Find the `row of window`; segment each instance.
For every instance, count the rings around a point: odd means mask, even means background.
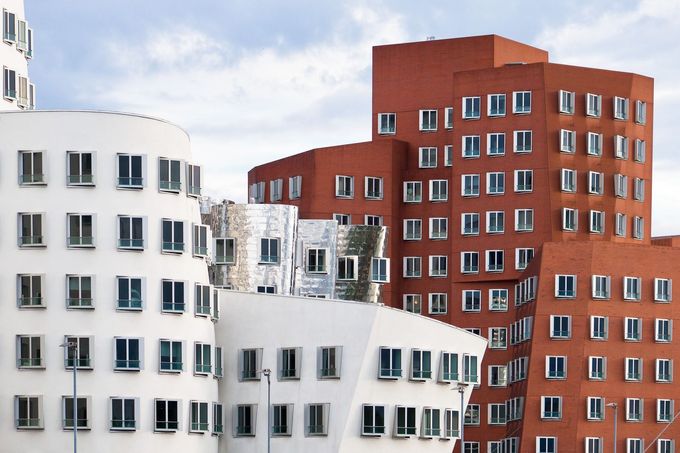
[[[571,315],[550,315],[550,338],[555,339],[570,339],[572,335],[572,322]],[[623,341],[638,342],[642,341],[643,319],[634,317],[624,317],[623,322]],[[672,331],[673,325],[671,319],[656,318],[654,322],[654,341],[660,343],[670,343],[672,340]],[[591,317],[591,323],[590,338],[594,340],[608,340],[608,317],[595,315]]]
[[[302,176],[296,176],[288,177],[288,200],[294,200],[301,198],[302,181]],[[265,203],[265,182],[257,182],[249,186],[249,198],[255,203]],[[279,178],[274,180],[270,181],[270,202],[274,202],[281,201],[283,196],[283,178]]]
[[[587,176],[587,193],[590,195],[604,195],[605,174],[600,172],[592,171],[588,171]],[[577,193],[577,186],[578,174],[576,170],[563,168],[560,173],[560,187],[562,192],[573,193]],[[629,180],[628,176],[618,173],[613,175],[613,181],[614,195],[618,198],[626,199],[628,196]],[[637,201],[644,201],[645,193],[645,180],[641,178],[631,178],[633,185],[633,199]]]
[[[160,192],[179,193],[184,189],[188,196],[197,197],[201,195],[201,166],[186,163],[180,160],[160,157],[158,160],[159,170],[158,188]],[[115,169],[116,179],[116,187],[122,189],[142,189],[147,186],[147,156],[140,154],[120,154],[116,155]],[[95,172],[97,152],[66,151],[66,185],[70,187],[96,187],[97,177]],[[18,181],[21,186],[46,186],[48,181],[47,168],[47,151],[19,150],[19,168]]]
[[[590,156],[601,157],[603,153],[603,133],[586,132],[586,154]],[[565,129],[561,129],[559,136],[559,150],[564,153],[574,154],[576,151],[577,140],[575,131]],[[616,134],[613,138],[613,158],[627,160],[629,156],[630,141],[628,137]],[[635,139],[634,144],[634,148],[633,161],[640,163],[644,163],[646,159],[646,142],[641,139]]]
[[[28,77],[20,75],[14,70],[7,67],[3,67],[3,96],[5,100],[16,101],[18,106],[23,109],[35,110],[35,85],[29,81]]]
[[[567,379],[567,356],[546,356],[545,367],[545,375],[546,379],[555,380],[562,380]],[[601,356],[588,356],[588,380],[606,380],[607,376],[607,357]],[[655,382],[660,383],[669,383],[673,381],[673,360],[665,358],[657,358],[654,362],[655,365],[654,370]],[[624,380],[629,381],[642,381],[643,375],[643,358],[625,358],[623,362]],[[664,331],[657,331],[659,342],[670,342],[670,332],[666,330]],[[656,320],[667,325],[670,320]],[[595,337],[591,336],[591,338],[597,339],[602,337]],[[595,332],[596,334],[601,335],[601,332]]]
[[[505,250],[485,250],[485,271],[491,273],[503,272],[505,269]],[[430,255],[428,258],[429,263],[428,276],[433,277],[448,277],[448,256],[442,255]],[[422,278],[422,257],[416,256],[407,256],[403,258],[403,269],[402,276],[405,278]],[[461,252],[461,273],[479,273],[479,259],[478,252]]]
[[[564,90],[560,90],[558,93],[559,113],[563,114],[572,115],[575,113],[576,92]],[[612,105],[613,119],[618,120],[628,120],[630,115],[630,100],[624,97],[614,96],[612,99]],[[597,94],[586,93],[584,105],[585,109],[585,115],[591,117],[600,117],[602,110],[602,96]],[[634,120],[636,124],[642,125],[646,124],[647,112],[647,102],[640,100],[635,100],[635,111]]]
[[[576,298],[577,294],[577,275],[571,275],[555,274],[555,298]],[[593,275],[591,278],[591,297],[594,299],[611,299],[611,276],[603,275]],[[642,277],[624,276],[622,279],[622,292],[624,300],[640,301],[642,296]],[[672,302],[672,280],[665,278],[654,278],[653,289],[653,300],[656,302]]]
[[[34,40],[33,29],[29,27],[27,21],[18,18],[16,14],[6,9],[3,9],[3,41],[8,44],[15,45],[17,50],[22,53],[28,59],[33,58],[34,46]]]
[[[112,365],[113,371],[140,371],[145,369],[145,363],[144,338],[136,337],[114,337],[113,341],[114,351]],[[22,370],[39,369],[46,369],[45,335],[16,335],[16,347],[17,355],[16,360],[17,368]],[[65,335],[64,340],[66,345],[64,353],[64,363],[65,369],[72,369],[74,365],[80,370],[93,370],[95,365],[94,348],[94,336],[77,336]],[[190,371],[197,375],[207,376],[211,375],[216,378],[223,378],[223,361],[222,348],[199,342],[193,342],[194,361]],[[186,342],[182,340],[159,339],[158,369],[159,373],[180,373],[186,371],[185,358],[188,354]]]
[[[418,431],[418,408],[411,406],[394,406],[394,420],[392,433],[393,437],[406,438],[413,436],[428,438],[450,439],[459,437],[460,420],[459,411],[451,409],[443,409],[428,407],[423,407],[420,411],[420,427]],[[387,434],[387,406],[380,405],[363,404],[362,409],[361,436],[382,436]]]
[[[147,299],[146,278],[133,276],[116,276],[114,305],[116,310],[127,311],[143,311],[147,305]],[[65,274],[65,305],[67,309],[94,309],[96,305],[96,279],[95,275]],[[17,274],[17,307],[23,309],[46,308],[48,303],[45,293],[45,274]],[[161,282],[161,312],[179,314],[185,313],[189,304],[190,290],[188,281],[164,279]],[[219,300],[216,293],[210,285],[195,283],[194,288],[194,315],[219,319]]]
[[[561,230],[567,232],[579,232],[579,210],[574,208],[568,208],[564,207],[561,211]],[[606,216],[606,211],[591,210],[587,212],[588,227],[587,232],[595,234],[604,234],[605,230]],[[614,213],[614,223],[615,235],[621,237],[625,237],[627,229],[627,215],[620,213]],[[632,238],[640,240],[644,239],[644,218],[635,215],[632,220]]]
[[[675,440],[663,438],[652,441],[651,445],[645,446],[645,440],[641,438],[625,438],[625,442],[626,448],[625,453],[643,453],[647,451],[653,451],[656,453],[675,453]],[[536,453],[558,453],[558,438],[549,436],[537,436],[535,446]],[[603,453],[605,441],[603,437],[584,437],[584,453]],[[479,447],[477,444],[476,449],[469,450],[465,450],[465,453],[479,453]],[[490,448],[489,453],[501,453],[501,450],[491,450]],[[655,450],[651,450],[651,446],[656,446]]]

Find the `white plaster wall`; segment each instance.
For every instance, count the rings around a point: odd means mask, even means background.
[[[5,67],[16,71],[17,76],[21,75],[28,78],[28,64],[24,54],[17,49],[15,43],[9,44],[3,41],[0,36],[0,68]],[[5,9],[15,14],[17,19],[26,20],[24,10],[24,0],[0,0],[0,21],[2,20],[2,10]],[[2,87],[4,74],[0,72],[0,111],[9,110],[19,110],[16,100],[6,100],[2,94]],[[0,35],[3,29],[2,22],[0,22]],[[30,21],[27,27],[32,28]],[[34,36],[34,43],[33,47],[35,48],[35,33]]]
[[[272,404],[294,404],[292,437],[273,437],[272,451],[289,453],[312,452],[347,452],[355,453],[380,451],[401,452],[414,451],[451,452],[455,441],[425,440],[416,437],[397,439],[392,437],[394,406],[400,404],[459,409],[459,395],[450,384],[438,384],[434,379],[426,382],[410,382],[406,377],[396,381],[378,380],[378,347],[383,346],[403,347],[402,358],[405,376],[410,368],[410,347],[430,348],[433,352],[433,372],[439,364],[438,351],[464,352],[478,355],[480,365],[487,340],[455,327],[420,316],[374,304],[284,296],[269,296],[228,291],[221,291],[222,318],[216,325],[217,342],[225,346],[225,377],[220,384],[220,396],[226,407],[225,433],[220,442],[220,452],[266,452],[267,430],[267,381],[238,382],[238,350],[245,348],[263,348],[263,368],[272,368]],[[304,437],[304,407],[305,403],[331,403],[328,437]],[[386,404],[386,434],[378,438],[368,438],[360,436],[361,406],[365,403]],[[302,368],[300,381],[279,381],[276,376],[277,364],[277,350],[282,347],[302,347]],[[318,380],[316,374],[318,346],[342,346],[341,378],[337,380]],[[258,404],[256,437],[232,437],[234,404]],[[466,403],[472,390],[468,388]]]
[[[191,223],[200,223],[198,201],[183,194],[160,193],[158,189],[158,156],[191,160],[189,137],[180,128],[159,120],[130,115],[105,113],[32,111],[0,113],[0,254],[0,292],[3,302],[0,309],[0,453],[62,453],[71,449],[72,432],[61,430],[61,396],[71,394],[71,372],[64,369],[62,344],[64,335],[94,335],[94,370],[79,372],[79,394],[92,396],[92,431],[79,431],[79,445],[83,452],[128,452],[173,451],[215,452],[218,439],[212,435],[188,434],[189,400],[217,401],[217,382],[211,377],[193,376],[193,341],[215,344],[211,319],[194,316],[193,284],[209,282],[205,261],[191,256]],[[119,152],[147,154],[146,186],[142,191],[116,189],[115,156]],[[109,433],[108,400],[110,396],[139,397],[141,404],[139,427],[135,433]],[[146,278],[146,305],[143,312],[120,312],[115,309],[115,275],[142,276]],[[26,394],[43,394],[45,430],[40,431],[19,431],[14,428],[13,397]],[[76,188],[66,186],[66,150],[96,151],[95,169],[96,187]],[[66,216],[68,212],[96,213],[95,249],[72,250],[66,248]],[[46,370],[18,370],[15,361],[15,338],[17,334],[45,334]],[[144,370],[140,372],[113,372],[114,336],[144,337]],[[95,275],[95,310],[66,310],[65,305],[65,277],[66,273]],[[24,250],[17,248],[17,212],[45,212],[47,248]],[[117,251],[117,214],[147,216],[146,249],[142,252]],[[18,150],[44,150],[47,155],[46,167],[48,185],[44,187],[19,187],[18,182]],[[16,274],[25,273],[45,273],[44,295],[48,306],[43,309],[19,309],[16,305]],[[158,397],[182,399],[181,431],[173,434],[153,433],[154,410],[153,399]],[[161,314],[161,281],[164,277],[189,281],[187,312],[182,315]],[[163,375],[158,372],[159,338],[182,339],[187,345],[183,359],[186,371],[178,375]],[[185,253],[179,256],[161,254],[161,219],[165,217],[185,220]]]

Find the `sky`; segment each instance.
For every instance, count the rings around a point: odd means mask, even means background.
[[[680,234],[680,191],[675,186],[680,179],[680,153],[673,138],[676,123],[673,112],[680,112],[680,0],[430,0],[422,3],[409,0],[190,0],[25,0],[26,15],[35,33],[35,57],[30,64],[31,79],[36,83],[38,109],[94,109],[133,112],[164,118],[183,127],[191,136],[194,159],[205,167],[205,194],[245,203],[247,195],[247,171],[256,165],[317,147],[371,140],[371,49],[373,45],[477,35],[496,34],[548,50],[553,62],[639,73],[655,78],[653,235]]]

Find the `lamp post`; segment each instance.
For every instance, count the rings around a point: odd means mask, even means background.
[[[270,378],[271,374],[271,369],[263,369],[262,372],[265,377],[266,375],[267,381],[267,421],[268,425],[267,436],[267,452],[271,453],[271,437],[272,433],[271,416],[271,382]]]
[[[468,384],[460,382],[456,388],[460,395],[460,410],[459,414],[460,414],[459,418],[460,430],[460,453],[464,453],[464,418],[465,414],[464,407],[464,394],[465,390],[468,386]]]
[[[77,367],[79,355],[79,347],[77,339],[72,340],[74,341],[67,341],[59,346],[66,349],[67,363],[68,365],[68,352],[72,347],[74,352],[73,357],[73,404],[72,408],[73,426],[73,453],[77,453]]]
[[[618,415],[617,417],[618,409],[618,404],[615,402],[610,403],[606,404],[606,407],[612,407],[614,410],[613,436],[613,453],[616,453],[617,445],[617,423]]]

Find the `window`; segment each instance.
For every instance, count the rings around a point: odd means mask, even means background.
[[[604,399],[601,397],[587,397],[587,420],[604,420]]]
[[[614,119],[623,120],[627,120],[629,112],[629,99],[615,96],[613,99],[613,103]]]
[[[505,190],[505,172],[490,172],[486,174],[487,186],[487,194],[492,195],[496,195],[503,194]]]
[[[181,189],[181,162],[182,161],[164,158],[159,158],[159,190],[164,191],[179,193]]]
[[[381,347],[380,349],[379,378],[388,379],[396,379],[402,376],[401,359],[401,349],[397,348]]]
[[[396,113],[378,113],[378,134],[383,135],[392,135],[396,133]]]
[[[14,397],[15,411],[15,423],[16,428],[21,430],[26,429],[43,429],[44,426],[42,400],[42,396],[26,396],[22,395]]]
[[[179,416],[180,410],[179,405],[179,401],[173,400],[155,399],[154,403],[155,409],[154,431],[177,431],[179,428]]]
[[[530,153],[532,150],[532,131],[523,130],[521,131],[514,131],[514,153]]]
[[[209,316],[211,313],[211,287],[208,285],[202,285],[197,283],[195,286],[195,314],[198,316]]]
[[[458,371],[458,354],[449,352],[442,351],[440,361],[438,381],[441,382],[450,382],[459,380]]]
[[[67,291],[66,304],[67,308],[93,308],[93,280],[92,276],[76,275],[67,275],[66,278]],[[23,291],[23,283],[22,285],[22,293]]]
[[[219,435],[223,434],[224,430],[223,413],[223,405],[220,403],[212,403],[213,411],[212,410],[213,417],[213,424],[212,433],[215,435]]]
[[[412,313],[421,314],[422,308],[422,296],[419,294],[403,294],[403,302],[404,310]]]
[[[627,381],[642,381],[642,358],[625,358],[625,374],[624,379]]]
[[[623,284],[624,300],[640,300],[641,294],[641,278],[637,277],[624,277]]]
[[[480,156],[480,136],[476,135],[472,136],[462,136],[462,156],[465,158],[476,158]]]
[[[197,165],[187,164],[187,176],[188,181],[187,188],[187,195],[197,197],[201,195],[201,167]],[[282,183],[282,180],[278,180],[279,182],[279,188],[278,195],[280,200],[280,191]]]
[[[486,232],[492,234],[500,233],[504,233],[504,211],[490,211],[486,213]]]
[[[655,359],[656,382],[673,382],[673,361],[670,359]]]
[[[596,340],[606,340],[608,337],[608,317],[602,316],[591,316],[590,319],[591,328],[590,334],[590,338]]]
[[[255,380],[259,380],[262,367],[262,349],[241,349],[239,355],[240,381]]]
[[[634,188],[633,195],[633,199],[637,201],[644,201],[644,194],[645,182],[643,179],[639,178],[634,178],[633,183],[634,181],[633,190]]]
[[[181,281],[166,280],[162,280],[161,286],[162,288],[162,312],[170,312],[181,313],[185,311],[185,282]]]
[[[404,195],[403,193],[405,203],[418,203],[422,201],[422,182],[418,181],[405,181],[404,184]]]
[[[122,216],[118,216],[118,248],[126,250],[144,250],[144,241],[145,219],[142,217]]]
[[[300,362],[302,358],[302,348],[281,348],[279,351],[279,355],[278,359],[279,363],[279,375],[281,380],[299,379],[301,370],[300,367]]]
[[[429,293],[429,313],[434,315],[435,314],[447,314],[447,293]]]
[[[562,129],[560,133],[560,151],[568,153],[574,153],[576,144],[576,135],[575,131],[571,131]]]
[[[333,214],[333,219],[340,225],[350,225],[351,223],[351,215],[349,214]]]
[[[675,440],[669,439],[657,439],[657,450],[656,448],[657,453],[674,453],[675,451]]]
[[[597,211],[591,210],[589,214],[590,218],[590,226],[589,230],[591,234],[592,233],[603,234],[605,226],[604,224],[605,220],[605,213],[602,211]]]
[[[557,453],[557,437],[550,437],[536,436],[536,453]]]
[[[567,376],[567,360],[566,356],[546,356],[546,378],[551,379],[565,379]]]
[[[234,238],[215,238],[215,251],[214,264],[234,264],[236,260],[236,247]]]
[[[327,249],[309,248],[306,255],[306,273],[312,274],[327,273]]]
[[[398,437],[407,437],[411,435],[416,435],[416,408],[414,407],[397,406],[395,416],[395,435]]]
[[[516,248],[516,270],[525,270],[529,262],[533,259],[534,253],[534,248]]]
[[[376,199],[378,200],[383,199],[383,179],[380,177],[374,177],[367,176],[365,179],[365,199]]]
[[[371,260],[371,281],[379,283],[385,283],[389,282],[389,259],[385,258],[373,257]]]
[[[260,264],[279,264],[279,238],[261,238],[260,247]]]
[[[663,278],[654,278],[655,293],[654,300],[658,302],[670,302],[672,299],[672,280]]]
[[[419,150],[419,168],[437,168],[437,147],[420,147]]]
[[[604,380],[606,377],[606,357],[598,356],[590,356],[588,360],[589,360],[589,380]]]
[[[421,437],[428,438],[437,437],[441,436],[441,413],[440,409],[436,409],[428,407],[424,407],[423,410],[422,418]]]
[[[480,97],[462,97],[463,119],[480,119]]]
[[[306,405],[306,413],[305,432],[306,436],[326,436],[328,433],[328,419],[330,407],[330,403],[325,403],[323,404],[310,404]]]
[[[672,342],[672,329],[673,324],[671,319],[667,319],[657,318],[655,321],[655,341],[660,342]]]
[[[461,273],[475,273],[479,272],[479,256],[478,252],[461,252]]]
[[[350,176],[336,175],[336,197],[341,198],[353,198],[354,194],[354,177]]]
[[[519,92],[513,92],[513,113],[518,114],[524,114],[531,113],[531,91],[521,91]]]
[[[120,188],[134,188],[136,189],[143,188],[144,181],[143,174],[143,156],[139,155],[118,154],[117,159],[117,174],[118,172],[117,185]]]
[[[642,335],[641,330],[641,326],[642,320],[639,318],[634,318],[626,317],[624,320],[624,340],[629,341],[641,341]]]
[[[276,202],[282,200],[283,183],[283,179],[280,178],[270,181],[270,202]]]
[[[628,179],[627,176],[619,174],[615,174],[614,177],[615,192],[615,196],[621,198],[627,198],[627,183]]]
[[[46,184],[46,176],[44,173],[44,167],[45,159],[42,151],[19,151],[19,156],[20,160],[19,165],[19,181],[21,185],[41,185]]]
[[[542,406],[541,415],[541,419],[561,419],[561,397],[557,396],[541,396],[541,408]]]
[[[69,186],[94,185],[93,158],[93,153],[89,152],[85,152],[67,151],[68,168],[67,181]]]
[[[206,375],[212,373],[212,359],[211,346],[208,344],[198,343],[194,343],[194,374]]]
[[[479,404],[468,404],[467,408],[464,414],[464,426],[473,425],[480,425],[480,408]]]
[[[505,116],[506,112],[506,94],[490,94],[487,98],[488,112],[488,116],[492,117],[501,116]]]
[[[559,112],[565,114],[574,114],[575,93],[570,91],[560,90],[559,93]]]
[[[504,268],[504,250],[486,250],[486,272],[503,272]]]
[[[578,210],[570,208],[562,208],[562,231],[569,231],[573,232],[578,230]]]
[[[436,202],[447,201],[448,199],[448,180],[430,180],[430,201]]]
[[[560,298],[576,298],[576,275],[555,275],[555,297]]]
[[[4,85],[3,94],[5,98],[10,99],[16,99],[17,95],[16,84],[16,72],[5,67],[3,73],[4,77]]]
[[[143,283],[142,278],[134,277],[127,277],[119,276],[117,279],[117,309],[128,310],[141,310],[143,306]]]
[[[67,243],[69,247],[90,247],[94,246],[93,229],[94,231],[94,216],[90,214],[67,214],[68,224]]]
[[[20,247],[45,246],[46,242],[43,233],[43,225],[45,222],[45,213],[19,213],[18,215],[19,227],[18,225],[19,233],[18,243]]]
[[[463,382],[471,383],[475,384],[479,384],[478,367],[478,357],[474,355],[463,354]]]
[[[291,436],[292,432],[293,404],[276,404],[272,406],[273,419],[272,434],[274,436]]]
[[[234,428],[235,432],[235,436],[239,437],[246,436],[255,436],[257,413],[257,405],[253,404],[252,405],[242,404],[236,406],[236,413],[234,418],[235,426]]]
[[[444,165],[448,167],[449,167],[453,165],[453,145],[445,145],[444,150],[445,156],[445,160]]]
[[[18,107],[26,108],[28,103],[28,80],[26,77],[19,75],[17,78],[18,84],[17,101]]]
[[[385,406],[371,405],[366,404],[362,406],[362,429],[361,434],[367,436],[378,436],[385,433]]]
[[[646,143],[644,140],[636,139],[634,143],[635,143],[634,152],[634,162],[644,163],[646,159]]]
[[[403,257],[403,277],[408,278],[417,278],[421,277],[421,257]]]
[[[555,339],[567,339],[571,338],[571,316],[567,315],[551,315],[550,318],[551,327],[550,338]]]
[[[489,386],[494,387],[507,387],[507,365],[489,365]]]
[[[561,190],[564,192],[576,192],[577,172],[576,170],[568,169],[561,169]]]
[[[429,218],[429,239],[446,239],[448,234],[448,218]]]
[[[432,376],[432,368],[431,351],[427,351],[416,349],[411,350],[411,380],[421,380],[430,379]]]
[[[672,421],[674,414],[673,404],[673,400],[667,399],[657,399],[657,413],[656,422],[665,422],[667,423]]]
[[[638,398],[626,398],[626,421],[642,421],[643,411],[643,403],[642,399]]]
[[[219,378],[223,377],[223,361],[222,348],[215,346],[214,351],[215,360],[214,373],[213,372],[214,377]]]
[[[260,181],[262,182],[257,182],[251,185],[250,186],[250,191],[249,196],[252,201],[249,202],[256,203],[264,203],[265,197],[264,199],[265,193],[265,181]]]
[[[599,437],[585,437],[585,453],[603,453],[603,439]]]
[[[110,400],[111,415],[110,424],[110,429],[113,431],[134,431],[137,427],[137,400],[133,398],[111,397]]]
[[[28,101],[29,103],[28,107],[31,111],[35,109],[35,85],[31,83],[29,83],[29,97]],[[29,45],[31,49],[32,47],[32,42],[31,38],[32,34],[32,30],[29,29]],[[29,50],[29,53],[32,53],[32,50]]]
[[[437,110],[420,110],[420,131],[437,131]]]
[[[618,213],[616,213],[615,218],[615,234],[620,237],[625,237],[626,233],[626,228],[627,218],[626,214]]]
[[[318,367],[319,373],[318,377],[321,379],[335,379],[340,378],[340,368],[342,352],[342,347],[338,346],[333,347],[320,347],[318,350]]]
[[[505,154],[505,133],[488,133],[487,136],[487,155],[492,156],[501,156]]]
[[[3,40],[11,42],[16,42],[16,18],[15,14],[3,9]]]
[[[474,196],[479,196],[479,190],[480,176],[477,174],[471,174],[465,175],[465,173],[462,177],[462,191],[461,195],[465,197]]]
[[[445,128],[448,129],[452,129],[453,127],[453,107],[447,107],[444,109],[445,117]]]
[[[643,239],[644,235],[644,219],[641,217],[635,216],[633,219],[633,238],[638,239]]]
[[[479,213],[462,213],[461,216],[461,234],[466,235],[474,235],[479,234]],[[431,219],[431,223],[434,219]]]
[[[336,279],[346,281],[353,281],[357,280],[358,256],[344,256],[338,258],[338,275]]]
[[[644,443],[643,439],[637,438],[626,438],[626,453],[644,453]]]
[[[602,154],[602,149],[603,135],[598,133],[588,132],[587,135],[587,151],[588,155],[600,157]]]
[[[447,277],[447,256],[430,256],[429,261],[429,276],[434,277]]]
[[[592,299],[609,299],[611,294],[611,276],[592,275]]]
[[[508,307],[508,289],[489,289],[489,311],[507,311]]]
[[[73,397],[63,396],[62,399],[62,429],[67,430],[73,430],[75,424],[76,430],[86,429],[90,429],[91,397],[77,397],[74,410],[74,402]],[[76,418],[74,423],[74,412]]]
[[[138,371],[142,369],[142,356],[143,358],[142,346],[143,340],[139,338],[131,338],[115,337],[114,340],[115,351],[114,370],[121,371]]]
[[[515,232],[533,231],[533,209],[515,209]]]
[[[615,157],[618,159],[627,159],[628,157],[629,142],[628,138],[624,136],[617,135],[614,137],[615,145]]]
[[[637,100],[635,103],[636,108],[635,111],[635,122],[642,125],[646,124],[646,110],[647,104],[645,101]]]
[[[257,293],[268,294],[276,294],[276,286],[274,285],[259,285],[255,288]]]
[[[462,293],[463,306],[462,307],[463,311],[468,312],[481,312],[481,290],[463,290]]]
[[[601,113],[602,98],[601,95],[586,93],[586,115],[594,117],[600,117]]]
[[[170,372],[177,373],[183,371],[183,345],[181,341],[165,340],[161,338],[160,343],[159,372]]]
[[[420,240],[422,237],[422,219],[404,219],[403,240]]]

